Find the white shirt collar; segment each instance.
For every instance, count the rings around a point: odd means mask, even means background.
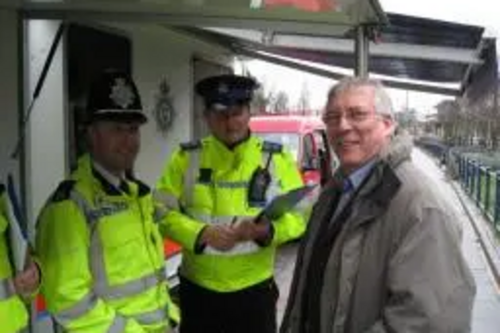
[[[121,180],[125,178],[123,174],[122,177],[118,177],[113,174],[107,170],[100,164],[96,161],[94,159],[93,164],[93,166],[98,173],[102,175],[104,179],[117,188],[119,188]]]

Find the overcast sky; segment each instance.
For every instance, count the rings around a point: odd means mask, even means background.
[[[485,37],[497,37],[500,30],[500,17],[497,2],[492,0],[380,0],[381,5],[386,12],[405,14],[409,15],[482,26],[486,28]],[[308,87],[312,108],[322,108],[324,104],[326,93],[334,82],[324,78],[279,66],[270,65],[265,62],[253,61],[249,63],[249,68],[253,75],[257,76],[262,83],[270,89],[286,91],[290,96],[292,108],[296,102],[304,84]],[[396,110],[401,109],[406,105],[417,109],[420,113],[425,114],[434,112],[434,106],[440,101],[451,97],[390,89]]]

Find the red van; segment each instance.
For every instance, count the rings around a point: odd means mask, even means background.
[[[250,121],[250,127],[253,133],[265,140],[280,143],[290,151],[297,162],[298,167],[302,175],[305,185],[323,184],[328,179],[332,171],[332,164],[335,160],[330,151],[328,143],[324,124],[319,117],[311,116],[279,115],[268,115],[262,116],[253,116]]]

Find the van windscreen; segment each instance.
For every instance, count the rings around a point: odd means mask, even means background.
[[[261,138],[266,141],[275,142],[281,144],[289,151],[290,151],[295,161],[299,160],[298,159],[300,143],[300,138],[299,134],[295,133],[287,133],[257,132],[253,132],[253,134]]]

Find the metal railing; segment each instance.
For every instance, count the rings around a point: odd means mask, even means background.
[[[436,145],[427,143],[421,144],[416,144],[440,160],[442,164],[447,164],[448,172],[452,172],[464,190],[475,203],[487,219],[492,225],[497,235],[500,236],[500,171],[489,167],[476,160],[469,157],[465,153],[455,152],[440,144]]]
[[[467,158],[465,155],[452,155],[454,162],[458,164],[458,180],[464,189],[473,200],[483,213],[493,225],[496,232],[500,234],[500,189],[500,172],[493,170],[477,161]]]

